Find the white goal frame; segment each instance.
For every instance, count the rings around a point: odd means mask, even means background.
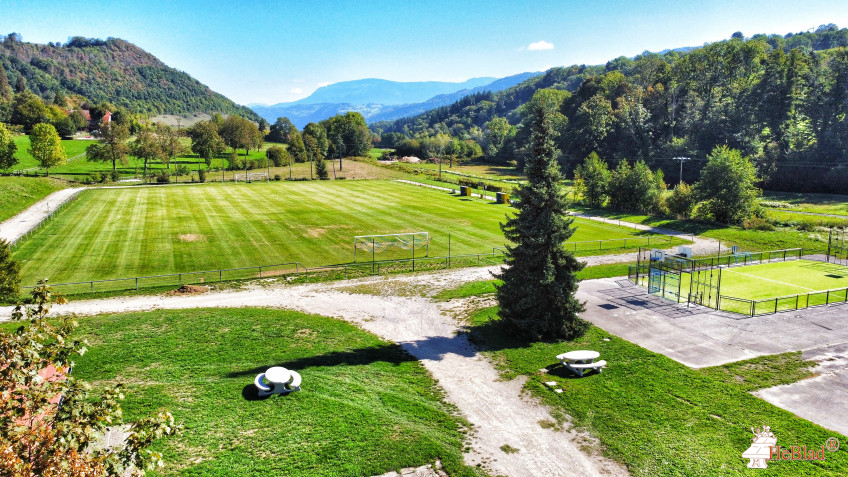
[[[244,181],[248,182],[257,181],[269,181],[270,177],[268,173],[263,172],[259,173],[235,174],[234,177],[235,183],[239,182],[240,177]]]
[[[372,261],[375,251],[385,251],[393,249],[400,250],[411,250],[415,259],[415,249],[423,246],[426,249],[425,256],[429,256],[429,249],[430,237],[428,232],[410,232],[408,233],[374,235],[363,235],[354,237],[354,262],[356,262],[357,256],[357,249],[361,248],[372,253]],[[396,240],[384,240],[387,238],[393,238]],[[402,239],[406,236],[410,238],[406,240]],[[380,241],[379,246],[376,240]]]

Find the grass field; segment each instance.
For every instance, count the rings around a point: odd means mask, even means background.
[[[774,203],[785,203],[788,207],[784,207],[791,211],[828,214],[844,216],[848,217],[848,196],[843,195],[831,194],[799,193],[777,192],[764,192],[762,201]]]
[[[751,444],[751,428],[769,424],[783,445],[804,445],[817,448],[834,435],[843,443],[845,438],[766,402],[748,393],[753,389],[788,383],[787,376],[804,377],[804,363],[793,365],[801,358],[781,355],[774,360],[759,359],[753,365],[733,364],[721,369],[695,370],[596,328],[573,342],[528,343],[517,340],[500,329],[497,322],[497,308],[487,308],[472,314],[472,339],[487,349],[492,361],[500,364],[505,380],[519,375],[529,378],[525,387],[551,409],[553,414],[562,418],[567,414],[575,427],[587,429],[599,438],[604,454],[624,463],[633,476],[700,476],[755,475],[757,471],[750,471],[741,455]],[[840,476],[848,474],[848,452],[841,450],[827,454],[825,461],[771,461],[762,475],[795,476]],[[554,356],[578,348],[598,351],[609,362],[603,373],[577,378],[560,366]],[[545,381],[553,381],[565,391],[559,395],[545,385]],[[545,375],[539,372],[542,367],[549,370]]]
[[[56,283],[251,266],[298,261],[309,267],[353,261],[353,236],[420,231],[431,233],[430,256],[447,256],[449,235],[452,255],[489,252],[504,243],[499,224],[513,208],[477,199],[460,198],[446,193],[388,181],[318,181],[241,184],[207,184],[194,186],[89,190],[14,251],[14,256],[21,261],[24,286],[46,276]],[[644,232],[578,218],[573,241],[642,237]],[[377,259],[410,258],[410,252],[378,254]],[[630,240],[628,248],[645,242]]]
[[[0,222],[1,222],[15,215],[53,192],[64,188],[65,184],[59,181],[47,178],[11,177],[0,177]]]
[[[77,359],[73,375],[102,388],[124,382],[126,397],[123,405],[126,420],[136,420],[166,408],[186,427],[183,434],[155,443],[168,465],[152,475],[224,476],[235,475],[275,475],[304,476],[375,475],[405,467],[425,465],[440,459],[452,477],[481,475],[462,464],[463,424],[454,414],[453,408],[443,402],[442,393],[424,367],[398,345],[386,342],[343,321],[288,311],[247,309],[159,311],[84,318],[77,334],[90,340],[89,352]],[[255,375],[276,364],[298,371],[303,376],[302,392],[249,401]]]
[[[68,164],[51,169],[51,174],[55,171],[76,171],[88,168],[83,164],[88,164],[81,155],[85,153],[86,148],[95,141],[89,140],[62,140],[61,143],[68,160]],[[33,157],[29,152],[30,146],[30,141],[29,136],[25,135],[15,136],[15,142],[17,146],[17,150],[15,154],[19,161],[17,165],[13,167],[13,170],[20,170],[40,167],[39,163]],[[99,168],[104,164],[95,163]]]

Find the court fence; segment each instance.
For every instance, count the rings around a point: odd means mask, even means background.
[[[648,287],[648,293],[681,303],[702,305],[717,310],[752,316],[750,317],[831,304],[848,302],[848,288],[840,288],[761,299],[750,299],[722,294],[721,284],[722,270],[751,265],[788,261],[800,259],[846,265],[843,258],[831,255],[828,251],[794,248],[761,252],[738,252],[723,256],[692,259],[677,256],[665,257],[660,261],[650,250],[639,249],[637,264],[628,267],[628,279],[635,284]],[[685,289],[683,275],[688,275],[688,290]]]

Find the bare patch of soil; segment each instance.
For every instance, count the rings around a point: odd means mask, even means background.
[[[208,287],[195,285],[184,285],[179,288],[165,294],[169,296],[182,295],[191,295],[204,293],[210,290]]]

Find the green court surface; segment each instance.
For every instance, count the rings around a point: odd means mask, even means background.
[[[837,264],[806,260],[795,260],[790,261],[721,269],[721,295],[755,300],[779,297],[848,287],[848,268]]]
[[[678,287],[675,273],[666,275],[663,287],[666,298],[686,302],[691,292],[694,302],[699,302],[696,297],[700,295],[702,304],[722,310],[751,315],[756,315],[839,302],[848,301],[848,268],[838,264],[800,259],[745,266],[736,266],[703,270],[696,273],[695,283],[691,284],[692,273],[679,274],[679,300],[677,294]],[[647,277],[642,277],[639,284],[647,286]],[[713,287],[697,286],[697,281]],[[721,296],[717,303],[717,295]]]
[[[443,192],[387,181],[316,181],[205,185],[88,190],[80,195],[78,199],[20,245],[13,254],[22,264],[23,285],[27,286],[46,276],[54,283],[109,279],[298,262],[308,267],[352,262],[354,236],[426,231],[430,234],[429,256],[447,256],[450,235],[451,255],[490,253],[505,242],[499,225],[515,208],[477,199],[462,198]],[[645,232],[578,218],[572,241],[591,241],[628,238],[628,248],[644,245]],[[376,260],[411,258],[411,251],[376,254]],[[600,251],[597,241],[586,254],[610,252]],[[419,248],[416,257],[421,257],[427,252]],[[623,240],[613,243],[620,248]]]

